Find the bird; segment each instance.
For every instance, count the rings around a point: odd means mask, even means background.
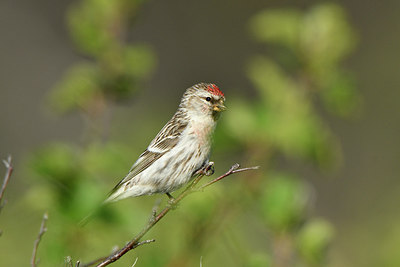
[[[212,83],[201,82],[186,89],[176,112],[150,143],[147,148],[139,157],[133,165],[127,175],[113,188],[105,202],[106,203],[113,202],[130,197],[135,197],[160,193],[165,193],[169,198],[173,198],[170,193],[178,189],[185,184],[202,171],[210,170],[214,163],[209,161],[213,133],[221,113],[226,110],[224,93],[220,90],[218,86]]]

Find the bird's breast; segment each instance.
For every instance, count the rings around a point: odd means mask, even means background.
[[[193,121],[190,125],[190,131],[193,135],[199,144],[200,145],[204,145],[208,143],[209,143],[210,139],[215,127],[215,123],[212,121]]]

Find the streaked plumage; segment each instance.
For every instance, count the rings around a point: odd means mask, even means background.
[[[190,180],[197,171],[207,164],[209,158],[211,146],[211,136],[214,130],[218,118],[221,111],[225,110],[224,103],[225,99],[224,95],[215,84],[205,83],[199,83],[187,89],[183,96],[178,109],[174,115],[151,142],[146,150],[140,155],[138,159],[133,165],[126,177],[115,186],[106,202],[116,201],[124,198],[159,193],[168,193],[177,189]]]

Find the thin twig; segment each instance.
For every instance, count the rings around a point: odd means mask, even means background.
[[[65,266],[63,267],[74,267],[74,264],[73,264],[71,256],[67,256],[65,259]],[[75,265],[75,267],[80,267],[80,261],[78,260]]]
[[[139,242],[129,242],[125,247],[121,249],[116,252],[113,252],[110,256],[106,256],[95,260],[89,263],[83,265],[82,267],[86,267],[98,264],[97,267],[102,266],[106,266],[116,261],[129,251],[138,247],[142,245],[147,244],[154,242],[155,242],[155,239],[150,239],[152,240],[147,240]]]
[[[239,164],[234,164],[228,172],[201,186],[199,189],[203,189],[215,183],[231,174],[237,173],[250,170],[255,170],[259,169],[259,166],[250,167],[238,169],[240,167]]]
[[[7,186],[11,176],[12,172],[13,172],[12,159],[11,155],[9,156],[8,156],[7,160],[3,160],[3,162],[7,169],[3,182],[0,192],[0,212],[6,202],[2,203],[3,198],[5,190]]]
[[[48,221],[48,215],[46,211],[43,216],[43,217],[39,233],[37,238],[34,243],[33,253],[32,255],[31,262],[31,266],[34,267],[36,266],[36,259],[38,247],[42,237],[47,230],[46,225],[47,219]]]
[[[139,242],[143,236],[171,210],[185,197],[190,194],[197,191],[209,186],[214,183],[219,181],[232,174],[245,171],[258,169],[258,167],[252,167],[239,169],[240,165],[235,163],[227,172],[215,179],[209,182],[202,186],[196,187],[199,181],[204,177],[204,173],[196,177],[186,189],[181,192],[177,198],[171,199],[166,207],[157,215],[156,213],[158,205],[153,208],[152,215],[147,225],[143,228],[141,232],[137,235],[126,245],[121,249],[117,251],[106,257],[103,257],[82,266],[86,267],[91,266],[98,263],[97,267],[103,267],[108,265],[116,261],[129,251],[141,245],[150,243],[155,241],[154,239],[145,241]]]
[[[161,200],[162,199],[157,199],[152,209],[152,213],[150,218],[149,221],[151,221],[155,220],[156,216],[157,216],[157,212],[160,206]]]
[[[73,267],[72,259],[71,256],[67,256],[65,259],[65,267]]]
[[[105,256],[100,258],[99,258],[92,261],[83,265],[82,267],[86,267],[94,265],[104,261],[108,259],[107,258],[110,256]]]

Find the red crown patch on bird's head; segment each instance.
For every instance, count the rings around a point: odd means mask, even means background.
[[[211,85],[207,86],[207,91],[213,94],[214,95],[220,96],[224,97],[224,93],[214,84],[209,84]]]

